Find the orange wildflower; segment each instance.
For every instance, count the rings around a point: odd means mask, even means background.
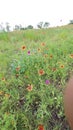
[[[56,68],[52,68],[52,71],[56,71]]]
[[[51,60],[53,57],[53,55],[50,55]]]
[[[60,65],[60,68],[64,68],[64,65]]]
[[[2,81],[5,81],[5,78],[3,76]]]
[[[45,46],[45,43],[44,42],[40,45]]]
[[[28,84],[27,90],[30,91],[32,91],[33,87],[33,85]]]
[[[20,66],[19,65],[16,69],[16,71],[19,71],[20,70]]]
[[[42,51],[40,50],[42,49],[38,48],[38,52]]]
[[[25,50],[26,48],[26,46],[22,46],[22,50]]]
[[[16,78],[20,77],[19,76],[19,74],[16,74]]]
[[[38,130],[44,130],[44,127],[41,123],[38,127]]]
[[[70,58],[73,58],[73,54],[70,54]]]
[[[44,73],[45,73],[43,69],[42,69],[38,71],[39,75],[44,75]]]

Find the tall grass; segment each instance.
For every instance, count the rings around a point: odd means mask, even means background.
[[[73,31],[71,28],[72,24],[68,26],[60,27],[47,29],[35,30],[31,30],[17,31],[9,33],[3,34],[0,34],[1,39],[0,40],[0,109],[0,126],[1,130],[35,130],[63,130],[67,129],[68,130],[70,129],[67,122],[66,118],[65,118],[63,102],[63,95],[64,89],[68,80],[73,74],[73,36],[72,38]],[[4,39],[4,35],[8,38],[8,40]]]

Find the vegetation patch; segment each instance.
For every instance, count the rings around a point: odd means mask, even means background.
[[[73,39],[72,34],[73,36],[73,31],[70,27],[70,25],[67,26],[54,28],[45,29],[33,30],[16,31],[4,34],[0,34],[1,39],[0,42],[0,96],[0,126],[1,130],[70,130],[68,123],[65,117],[64,110],[63,99],[63,95],[66,84],[68,80],[73,74]],[[8,40],[4,39],[4,36],[8,38],[10,39]]]

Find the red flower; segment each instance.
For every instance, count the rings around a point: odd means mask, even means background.
[[[33,87],[33,85],[28,84],[27,90],[30,91],[32,91]]]
[[[44,130],[44,127],[41,123],[38,127],[38,130]]]
[[[44,73],[44,69],[43,71],[42,69],[38,71],[39,75],[44,75],[45,71]]]
[[[16,71],[19,71],[20,70],[20,66],[19,65],[16,69]]]

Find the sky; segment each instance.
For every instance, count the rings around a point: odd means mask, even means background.
[[[1,23],[5,24],[3,23],[9,22],[11,25],[12,26],[16,24],[21,24],[26,27],[28,25],[33,25],[35,28],[37,24],[42,21],[45,22],[49,22],[50,24],[50,26],[56,26],[69,23],[69,21],[73,19],[73,0],[0,0],[0,23]]]

